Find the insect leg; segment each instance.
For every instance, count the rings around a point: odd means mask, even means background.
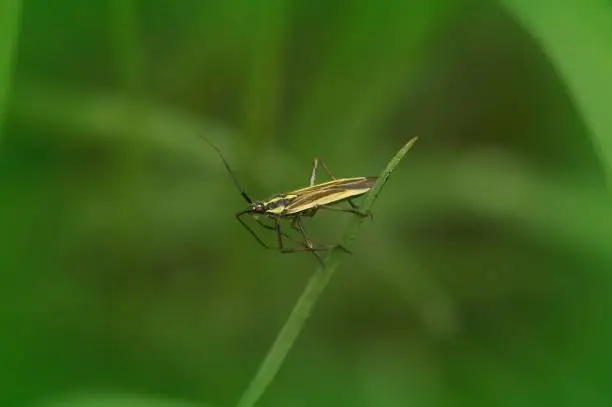
[[[277,230],[276,226],[271,226],[264,223],[259,219],[255,218],[255,221],[262,227],[266,229],[271,230],[276,232]],[[308,247],[303,243],[305,242],[299,242],[289,235],[281,231],[281,233],[284,237],[289,239],[295,243],[302,245],[306,247]]]
[[[369,216],[371,220],[372,218],[373,220],[373,212],[369,210],[366,212],[361,211],[359,207],[359,206],[354,203],[349,199],[347,201],[352,208],[354,210],[348,210],[348,211],[361,216],[364,217]]]
[[[315,244],[307,235],[305,230],[301,221],[301,217],[297,217],[292,220],[290,226],[295,230],[301,234],[304,240],[301,244],[306,247],[316,248],[316,250],[330,250],[334,248],[334,246],[324,245]],[[311,216],[309,215],[301,215],[304,216]]]
[[[316,247],[315,246],[310,238],[306,234],[300,219],[301,218],[297,217],[295,218],[294,218],[291,224],[292,227],[301,234],[307,247],[312,248]]]
[[[256,218],[258,224],[267,229],[275,230],[277,235],[278,247],[272,247],[268,245],[242,220],[241,216],[247,213],[238,213],[235,218],[243,225],[262,247],[267,249],[280,251],[282,253],[287,253],[307,251],[313,252],[333,249],[333,247],[327,247],[317,248],[313,246],[310,240],[306,240],[305,242],[298,242],[294,240],[288,235],[282,232],[279,220],[275,218],[275,226],[273,227],[265,224]],[[291,240],[304,246],[301,248],[285,248],[283,242],[283,235]],[[315,253],[318,259],[322,262],[319,256]]]
[[[236,216],[236,217],[240,222],[255,238],[264,248],[278,250],[278,248],[272,247],[264,243],[258,235],[241,219],[241,216],[245,214],[243,213]],[[271,230],[276,232],[277,230],[276,226],[271,226],[264,223],[258,218],[254,218],[258,225],[266,229]],[[281,231],[281,234],[295,243],[305,246],[304,242],[299,242],[289,235]]]
[[[294,221],[293,225],[302,235],[305,241],[311,246],[313,251],[327,251],[332,250],[337,248],[347,253],[352,254],[349,250],[345,248],[341,245],[329,245],[316,247],[313,247],[312,242],[308,236],[301,221],[301,218],[297,217]]]
[[[313,166],[310,179],[309,186],[314,186],[318,167],[319,163],[324,169],[328,175],[332,180],[335,180],[336,178],[331,172],[323,160],[318,159],[320,158],[315,157],[313,161]]]
[[[327,166],[324,161],[321,160],[320,163],[321,165],[327,173],[329,177],[333,180],[337,179],[336,178],[331,172]]]
[[[260,245],[267,249],[273,249],[275,248],[269,246],[263,242],[257,234],[242,220],[241,216],[245,214],[248,212],[241,212],[236,215],[236,218],[249,232],[257,241]]]
[[[349,199],[348,201],[347,199],[347,201],[352,208],[357,210],[358,209],[359,209],[358,205],[357,205]]]
[[[284,246],[282,237],[284,234],[281,230],[279,219],[275,219],[275,227],[277,234],[278,247],[281,253],[291,253],[303,251],[307,251],[312,252],[323,267],[325,267],[323,260],[320,256],[316,251],[317,249],[313,247],[312,243],[309,239],[305,238],[305,243],[303,248],[285,248]]]
[[[274,218],[275,224],[275,228],[277,236],[278,247],[281,252],[285,252],[282,237],[283,234],[280,227],[280,223],[278,219]]]
[[[337,208],[332,206],[326,205],[320,205],[316,207],[318,208],[316,209],[323,209],[336,211],[341,212],[350,213],[363,217],[368,217],[373,218],[373,215],[371,211],[365,212],[360,211],[358,206],[354,205],[351,209]]]
[[[318,165],[319,160],[315,157],[313,161],[313,167],[311,173],[311,175],[309,181],[309,186],[311,187],[313,186],[315,182]]]

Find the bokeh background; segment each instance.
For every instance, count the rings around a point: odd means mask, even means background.
[[[204,134],[222,149],[251,196],[262,198],[307,184],[313,157],[322,157],[337,176],[377,175],[410,136],[421,137],[392,176],[374,207],[375,219],[362,225],[351,256],[347,255],[260,406],[611,406],[612,213],[608,196],[612,164],[612,5],[605,1],[403,1],[268,1],[4,0],[0,2],[0,250],[2,330],[0,337],[0,406],[232,406],[238,401],[318,263],[310,254],[282,255],[261,249],[232,217],[245,206],[215,152],[198,137]],[[347,216],[321,212],[306,226],[322,242],[334,242],[342,232]]]

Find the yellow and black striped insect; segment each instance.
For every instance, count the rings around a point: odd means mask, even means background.
[[[365,217],[372,214],[362,212],[352,200],[368,192],[373,186],[378,177],[370,177],[335,178],[323,161],[315,158],[309,182],[309,186],[284,193],[277,194],[266,200],[253,201],[243,188],[220,150],[206,138],[202,137],[205,141],[215,149],[242,196],[249,204],[247,208],[235,214],[236,219],[244,226],[260,245],[267,249],[277,250],[282,253],[305,252],[312,252],[323,265],[323,261],[317,252],[331,250],[337,248],[349,253],[349,251],[340,245],[323,245],[317,246],[307,235],[302,222],[302,216],[313,217],[319,209],[330,210],[354,214]],[[259,225],[266,229],[275,231],[277,239],[277,247],[267,245],[241,217],[247,214],[251,215]],[[298,248],[287,248],[283,238],[287,238],[295,242],[293,238],[284,232],[281,227],[281,220],[287,220],[292,228],[299,232],[304,242],[296,242],[302,246]],[[317,171],[320,164],[332,180],[315,185]],[[273,221],[273,226],[261,221],[260,216],[267,217]],[[350,207],[346,208],[340,208],[333,206],[342,202],[347,202]]]

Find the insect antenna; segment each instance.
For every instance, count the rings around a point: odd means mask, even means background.
[[[237,188],[241,194],[244,199],[251,205],[252,201],[247,194],[245,190],[238,181],[234,173],[231,169],[227,161],[219,149],[211,142],[204,136],[200,135],[201,138],[206,142],[213,148],[214,148],[217,153],[221,159],[228,172],[232,178]]]

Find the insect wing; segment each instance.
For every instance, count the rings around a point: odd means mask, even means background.
[[[337,179],[318,184],[311,186],[298,189],[287,193],[287,195],[300,195],[307,194],[318,191],[330,188],[337,188],[348,189],[356,186],[358,187],[364,184],[371,183],[370,188],[374,183],[378,177],[355,177],[349,178]]]
[[[295,191],[290,193],[299,195],[289,203],[285,209],[284,215],[290,215],[305,211],[314,207],[331,204],[362,195],[370,190],[376,181],[377,177],[359,177],[353,178],[341,179],[332,181]]]

